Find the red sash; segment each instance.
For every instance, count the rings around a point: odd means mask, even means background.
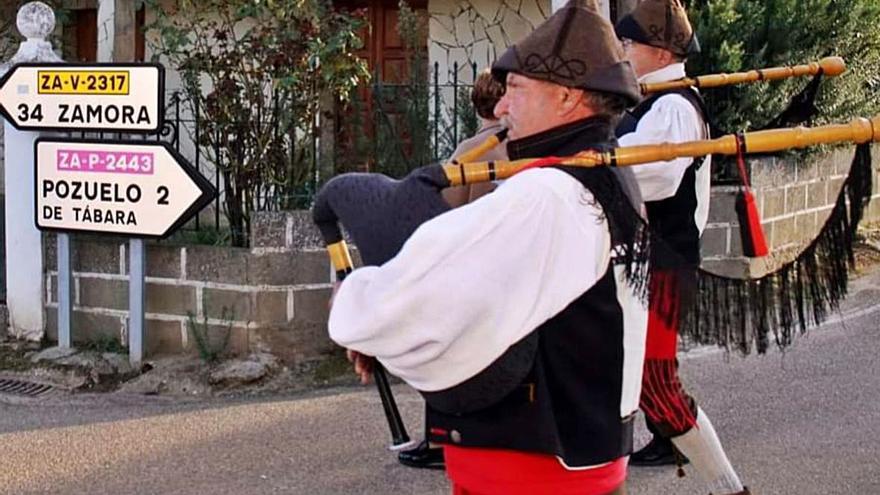
[[[624,482],[626,477],[627,457],[622,457],[604,466],[580,470],[568,470],[553,456],[516,451],[495,449],[467,448],[445,445],[444,451],[447,473],[453,484],[453,495],[493,495],[497,494],[514,495],[605,495],[612,492]]]

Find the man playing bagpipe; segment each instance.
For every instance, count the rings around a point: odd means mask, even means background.
[[[456,494],[623,494],[627,457],[632,447],[632,417],[638,405],[648,315],[643,287],[646,274],[638,212],[643,208],[630,172],[606,167],[588,169],[558,165],[523,171],[480,200],[447,212],[420,225],[390,262],[353,271],[337,289],[328,324],[332,339],[348,349],[356,371],[367,379],[375,356],[390,371],[423,393],[427,403],[429,440],[445,445],[447,471]],[[524,39],[509,49],[493,66],[493,75],[506,83],[506,92],[494,111],[509,129],[508,152],[511,158],[565,156],[587,149],[603,150],[615,146],[614,128],[624,110],[641,98],[635,76],[610,26],[592,1],[571,1]]]
[[[683,158],[633,167],[646,207],[649,224],[661,241],[652,245],[654,275],[640,407],[644,412],[649,429],[654,435],[650,443],[631,457],[631,464],[643,466],[672,464],[675,460],[673,443],[686,455],[709,484],[711,493],[747,493],[726,455],[711,423],[705,413],[685,391],[679,379],[676,360],[680,287],[674,280],[677,269],[694,269],[700,263],[700,236],[707,222],[710,196],[710,156],[702,158]],[[616,24],[616,32],[642,85],[685,79],[685,58],[699,51],[696,35],[679,0],[645,0]],[[710,138],[705,106],[698,92],[693,87],[650,94],[627,114],[616,129],[621,146],[685,142]]]

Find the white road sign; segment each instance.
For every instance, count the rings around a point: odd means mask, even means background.
[[[41,138],[36,141],[35,217],[38,229],[71,232],[109,233],[140,237],[165,237],[188,220],[216,197],[216,189],[168,144],[148,141],[118,142]]]
[[[76,65],[60,64],[19,64],[10,69],[0,82],[0,113],[17,128],[23,130],[90,131],[103,131],[137,133],[154,133],[160,129],[164,118],[163,111],[164,71],[160,64],[100,64]]]

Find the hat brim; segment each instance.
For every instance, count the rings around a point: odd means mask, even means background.
[[[615,26],[615,33],[619,39],[629,39],[642,44],[653,46],[659,46],[648,35],[631,14],[628,14],[619,20]],[[701,48],[695,32],[693,32],[685,51],[677,50],[673,50],[668,47],[662,46],[660,47],[668,50],[677,55],[685,57],[700,53]]]

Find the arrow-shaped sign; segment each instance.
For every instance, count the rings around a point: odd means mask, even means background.
[[[164,87],[164,68],[158,64],[100,64],[78,65],[56,63],[52,64],[19,64],[10,69],[0,81],[0,113],[17,128],[23,130],[52,130],[66,132],[74,130],[138,133],[154,133],[161,129],[164,117],[162,104]]]
[[[139,237],[164,237],[172,233],[213,200],[217,193],[212,184],[166,143],[144,141],[124,142],[41,138],[36,141],[35,219],[38,229],[71,232],[109,233]]]

